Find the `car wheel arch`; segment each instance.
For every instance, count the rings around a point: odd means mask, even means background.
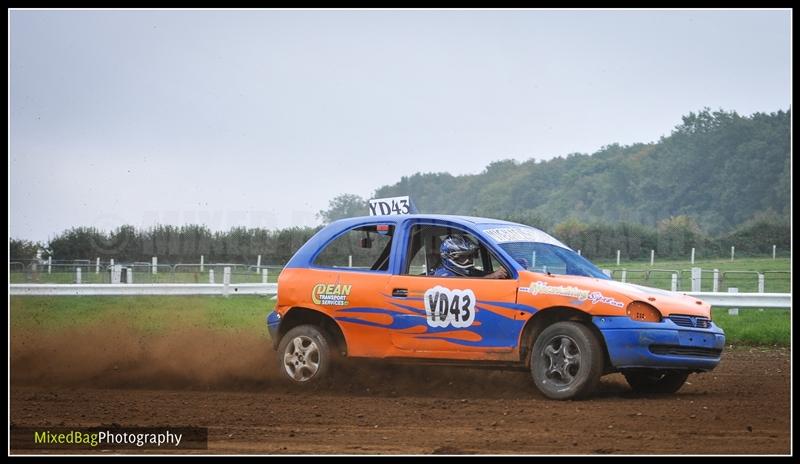
[[[611,365],[605,339],[600,331],[592,321],[592,316],[585,312],[575,308],[566,306],[552,306],[554,307],[543,308],[538,311],[527,321],[520,334],[519,345],[519,349],[520,361],[528,368],[530,368],[530,358],[529,354],[535,342],[538,335],[546,328],[555,323],[565,321],[574,321],[582,323],[592,331],[603,349],[605,371],[608,373]]]
[[[347,343],[342,330],[338,323],[329,315],[317,310],[303,307],[291,307],[283,316],[278,332],[278,341],[293,328],[301,325],[308,324],[316,326],[328,334],[334,342],[336,348],[335,352],[342,356],[346,356],[347,352]]]

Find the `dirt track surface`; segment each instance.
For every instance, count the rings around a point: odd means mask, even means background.
[[[14,427],[123,425],[128,426],[179,425],[209,427],[209,449],[201,453],[326,454],[790,454],[790,349],[726,348],[722,362],[714,372],[690,376],[687,384],[675,395],[642,397],[633,395],[620,374],[605,376],[596,395],[588,400],[560,402],[545,399],[535,390],[527,373],[432,367],[356,365],[338,371],[334,385],[308,392],[283,385],[278,377],[274,354],[264,349],[264,339],[239,336],[222,339],[195,334],[163,344],[136,338],[128,344],[126,334],[113,333],[104,339],[49,338],[47,343],[17,332],[12,336],[11,371],[11,420]],[[103,340],[114,340],[114,346],[103,349]]]

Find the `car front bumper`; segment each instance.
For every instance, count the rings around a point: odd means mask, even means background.
[[[660,322],[638,322],[626,317],[597,316],[593,318],[593,322],[603,334],[611,363],[616,370],[636,368],[685,369],[696,371],[707,371],[717,367],[725,341],[724,331],[712,322],[708,328],[699,328],[679,326],[667,317]]]

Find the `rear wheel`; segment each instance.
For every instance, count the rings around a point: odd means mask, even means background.
[[[604,354],[601,345],[592,331],[587,327],[577,322],[566,321],[553,324],[542,331],[537,338],[531,351],[531,368],[532,376],[537,387],[547,398],[563,400],[584,397],[593,391],[602,375]]]
[[[331,359],[329,337],[317,327],[312,325],[300,325],[288,331],[282,338],[278,347],[280,375],[297,385],[305,386],[317,384],[320,380],[325,378],[330,369]]]
[[[634,391],[641,393],[649,393],[668,394],[677,392],[682,387],[689,375],[689,371],[673,370],[660,370],[652,369],[650,370],[641,370],[627,371],[623,373],[628,383]]]

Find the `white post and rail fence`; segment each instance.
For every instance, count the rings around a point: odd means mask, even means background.
[[[209,284],[193,283],[176,284],[172,283],[134,284],[132,268],[126,268],[126,283],[121,283],[122,265],[115,265],[112,269],[112,284],[81,284],[81,270],[77,270],[75,284],[9,284],[9,294],[13,296],[86,296],[109,295],[219,295],[228,296],[232,294],[273,296],[277,294],[278,283],[267,283],[267,270],[263,268],[263,279],[261,283],[250,283],[230,284],[231,267],[223,267],[223,282],[219,284],[215,283],[213,269],[209,273]],[[699,268],[692,268],[692,291],[684,293],[702,300],[714,306],[725,306],[771,308],[784,308],[791,307],[791,293],[763,293],[763,274],[758,281],[760,293],[700,292],[702,274]],[[672,273],[672,290],[676,291],[677,275]],[[716,291],[718,271],[714,271]],[[627,278],[623,272],[623,282]]]
[[[168,283],[134,284],[132,268],[125,268],[125,283],[121,283],[122,265],[115,265],[112,269],[112,283],[90,284],[81,283],[81,268],[76,269],[76,284],[9,284],[9,295],[14,296],[91,296],[114,295],[219,295],[228,296],[232,294],[273,296],[277,294],[277,283],[267,283],[267,270],[263,269],[263,281],[259,283],[245,283],[231,284],[231,267],[223,267],[223,281],[220,285],[214,282],[214,269],[209,270],[209,283],[205,284],[195,283]]]
[[[88,295],[227,295],[236,294],[273,296],[277,294],[277,283],[269,283],[269,269],[262,265],[261,255],[257,255],[256,266],[249,266],[250,271],[261,275],[261,282],[231,284],[232,268],[239,279],[246,265],[207,264],[201,254],[199,266],[200,272],[208,271],[208,283],[199,283],[195,275],[195,283],[134,283],[134,270],[143,268],[151,271],[144,274],[158,275],[158,258],[153,256],[150,263],[136,263],[129,265],[116,264],[112,258],[107,267],[110,283],[90,283],[87,274],[91,273],[91,260],[84,260],[86,265],[76,265],[54,264],[51,257],[45,262],[48,274],[54,273],[56,266],[71,266],[74,270],[74,283],[9,283],[9,294],[14,296],[27,295]],[[638,281],[647,287],[654,284],[647,280],[658,274],[666,278],[671,291],[684,293],[705,301],[714,306],[770,308],[791,308],[791,293],[769,293],[765,291],[767,279],[764,274],[769,272],[771,285],[775,287],[775,276],[790,273],[781,271],[769,271],[765,272],[704,270],[693,266],[690,271],[658,269],[638,270],[619,269],[615,270],[602,269],[608,276],[624,282],[637,283],[636,275],[645,273],[645,282]],[[756,293],[741,292],[729,284],[724,287],[720,283],[729,283],[743,278],[750,279],[747,288],[758,288]],[[181,268],[190,269],[197,264],[161,265],[169,273],[175,274]],[[681,273],[691,273],[689,291],[681,289]],[[703,275],[705,271],[707,280],[711,276],[710,291],[703,291]],[[94,265],[94,274],[98,274],[102,268],[100,258],[96,258]],[[214,266],[222,273],[222,283],[217,283]],[[651,267],[655,261],[655,250],[651,250],[650,257]],[[617,250],[616,259],[619,264],[621,257],[621,250]],[[772,247],[772,258],[776,257],[776,246]],[[735,248],[731,246],[731,260],[734,259]],[[352,256],[348,256],[348,267],[352,267]],[[695,251],[693,247],[690,258],[694,263]],[[24,264],[14,262],[16,266],[24,268]]]
[[[252,283],[232,284],[228,283],[218,284],[211,283],[205,284],[165,284],[161,283],[153,284],[10,284],[10,296],[87,296],[116,295],[120,296],[167,295],[253,295],[262,295],[269,296],[277,294],[277,283]]]

